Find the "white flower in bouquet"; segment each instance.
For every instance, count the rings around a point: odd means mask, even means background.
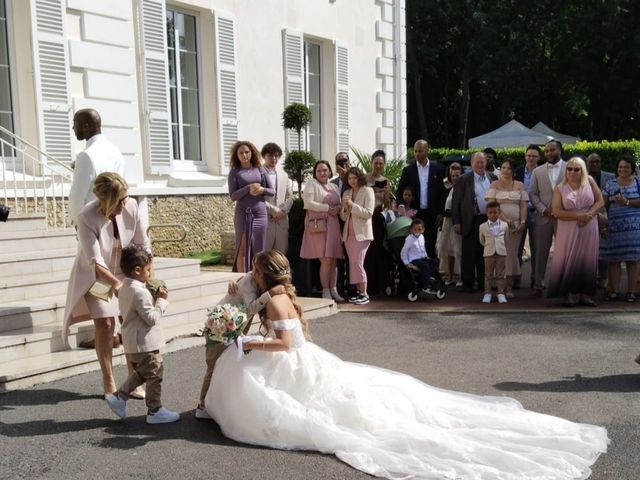
[[[207,318],[202,332],[208,346],[221,343],[227,345],[231,344],[236,338],[242,334],[242,329],[247,320],[246,309],[244,305],[237,306],[229,304],[222,304],[207,309]]]

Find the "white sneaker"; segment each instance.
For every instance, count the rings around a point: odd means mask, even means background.
[[[178,421],[180,417],[179,413],[175,412],[169,410],[164,407],[160,407],[160,409],[153,414],[148,414],[146,419],[146,423],[151,424],[171,423],[172,422]]]
[[[501,293],[497,295],[498,302],[501,304],[507,303],[507,299],[505,295]]]
[[[484,294],[482,301],[482,302],[487,304],[491,303],[492,297],[492,295],[488,293],[486,294]]]
[[[116,394],[106,394],[105,399],[108,405],[113,412],[121,419],[126,417],[126,401],[122,399]]]
[[[203,407],[198,406],[195,411],[195,418],[198,419],[212,419],[207,410]]]

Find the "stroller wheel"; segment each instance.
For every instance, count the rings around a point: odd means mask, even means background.
[[[385,294],[388,296],[392,296],[393,294],[393,288],[390,286],[386,286],[385,290]]]
[[[444,299],[446,295],[446,291],[444,290],[439,289],[436,293],[436,297],[439,301],[440,300]]]
[[[414,291],[411,291],[408,295],[408,297],[407,297],[410,302],[415,302],[418,298],[418,293]]]

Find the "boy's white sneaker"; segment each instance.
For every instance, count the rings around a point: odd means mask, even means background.
[[[507,299],[505,295],[501,293],[497,295],[498,302],[501,304],[507,303]]]
[[[159,410],[152,414],[148,414],[146,419],[146,423],[151,424],[171,423],[172,422],[178,421],[180,417],[179,413],[175,412],[169,410],[161,406]]]
[[[122,399],[116,394],[106,394],[105,399],[108,405],[113,412],[120,418],[126,418],[126,401]]]
[[[195,411],[195,418],[198,419],[210,419],[212,418],[204,407],[202,407],[198,406]]]
[[[486,294],[484,294],[482,301],[482,302],[487,304],[491,303],[492,297],[492,295],[488,293]]]

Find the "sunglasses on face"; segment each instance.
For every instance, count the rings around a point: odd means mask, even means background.
[[[118,203],[123,206],[129,198],[129,195],[126,195],[126,196],[120,199]]]
[[[582,170],[579,168],[574,168],[568,167],[565,169],[569,172],[579,172]]]

